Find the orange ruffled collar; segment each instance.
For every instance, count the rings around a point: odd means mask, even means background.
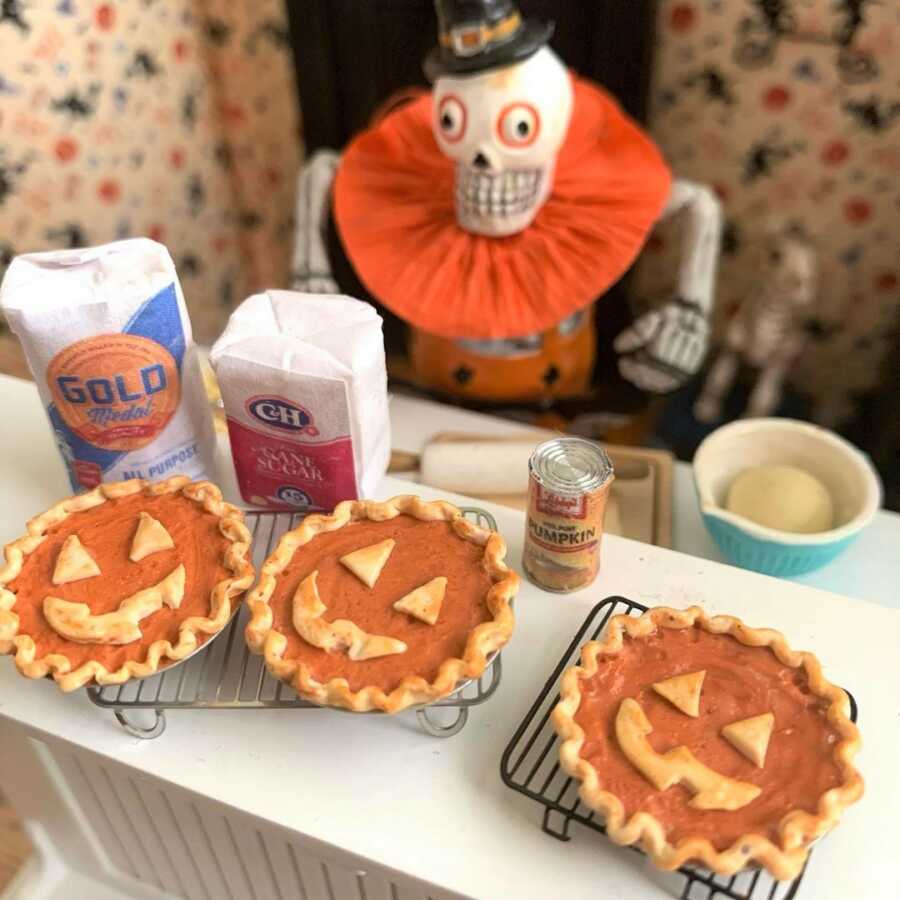
[[[454,206],[454,163],[441,153],[431,131],[431,94],[427,94],[392,112],[352,141],[341,159],[334,186],[334,216],[344,248],[366,289],[388,308],[417,328],[445,337],[506,338],[544,331],[597,299],[629,269],[670,194],[670,172],[654,143],[605,91],[573,76],[575,100],[572,122],[558,159],[553,191],[531,226],[516,236],[495,238],[471,234],[458,227]]]

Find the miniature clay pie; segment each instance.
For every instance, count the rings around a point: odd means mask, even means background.
[[[510,639],[514,621],[510,603],[518,588],[518,576],[504,564],[506,545],[501,535],[469,523],[455,506],[443,501],[428,502],[413,496],[399,496],[387,501],[344,501],[329,515],[310,515],[284,536],[262,567],[259,582],[246,599],[252,614],[245,633],[250,649],[263,655],[270,674],[291,684],[300,695],[316,703],[358,711],[379,710],[392,713],[450,695],[462,680],[483,674],[490,656]]]
[[[614,615],[603,637],[582,647],[581,664],[569,668],[562,677],[560,700],[551,717],[559,737],[562,768],[581,782],[579,795],[586,805],[604,816],[607,833],[618,844],[639,844],[657,867],[669,870],[694,861],[719,874],[730,875],[754,865],[765,867],[777,880],[795,878],[803,869],[810,845],[837,823],[844,809],[862,797],[863,781],[852,761],[860,746],[859,732],[848,717],[846,693],[826,681],[814,655],[792,650],[778,631],[751,628],[729,615],[708,618],[698,606],[681,611],[658,606],[639,617]]]
[[[217,486],[178,476],[157,483],[135,480],[104,484],[86,493],[70,497],[28,522],[25,535],[5,547],[5,563],[0,570],[0,654],[13,654],[20,673],[33,679],[51,675],[65,692],[92,682],[102,685],[121,684],[131,678],[147,676],[193,652],[229,623],[236,601],[254,580],[254,569],[248,558],[251,538],[240,510],[224,502]]]

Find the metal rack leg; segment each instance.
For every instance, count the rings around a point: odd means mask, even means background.
[[[428,708],[416,710],[419,726],[428,734],[435,737],[445,738],[450,737],[456,734],[465,726],[468,716],[468,710],[465,706],[456,709],[457,715],[454,721],[448,725],[442,725],[432,720],[429,715],[430,711]]]
[[[547,807],[544,812],[542,828],[545,832],[561,841],[568,841],[572,839],[569,833],[569,825],[571,820],[566,816],[558,811]],[[555,821],[561,821],[561,825],[557,826]]]
[[[164,712],[160,710],[153,710],[155,717],[155,721],[153,725],[149,727],[145,727],[132,723],[124,710],[120,708],[115,708],[114,713],[115,717],[126,732],[135,737],[147,740],[153,739],[159,737],[164,731],[166,727],[166,720]]]

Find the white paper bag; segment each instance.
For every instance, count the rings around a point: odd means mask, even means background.
[[[13,259],[0,290],[0,304],[13,331],[19,336],[75,491],[98,483],[140,477],[155,480],[181,473],[197,479],[213,473],[215,434],[188,315],[174,265],[165,247],[148,239],[138,238],[92,248],[27,254]]]
[[[371,305],[343,296],[273,290],[247,298],[233,313],[225,331],[211,350],[211,361],[217,375],[225,407],[237,477],[243,498],[252,505],[275,508],[330,509],[339,501],[370,495],[386,470],[391,448],[382,321]]]

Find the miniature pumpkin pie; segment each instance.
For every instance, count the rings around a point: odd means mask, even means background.
[[[273,553],[263,564],[259,583],[247,597],[252,616],[245,633],[250,649],[262,654],[272,675],[291,684],[300,695],[316,703],[358,711],[379,710],[392,713],[451,694],[461,680],[483,674],[489,657],[510,639],[514,621],[510,603],[518,588],[518,576],[503,563],[506,547],[503,537],[467,521],[456,507],[444,501],[428,502],[413,496],[399,496],[385,502],[345,500],[329,515],[310,515],[295,529],[283,535]]]
[[[613,616],[603,638],[582,647],[581,664],[565,671],[552,721],[561,739],[560,758],[563,768],[581,782],[580,797],[588,807],[603,814],[608,835],[619,844],[640,844],[657,867],[669,870],[693,861],[726,876],[753,865],[762,865],[777,879],[795,878],[802,870],[810,844],[836,824],[844,809],[863,795],[863,780],[851,761],[861,745],[858,731],[847,715],[847,695],[824,679],[819,662],[812,654],[791,650],[782,634],[768,629],[754,629],[727,615],[708,618],[698,606],[681,611],[659,606],[639,617]]]
[[[223,628],[231,618],[234,602],[253,582],[254,568],[247,558],[251,539],[240,510],[222,501],[221,492],[214,485],[177,476],[158,483],[136,480],[103,484],[89,492],[66,499],[28,522],[27,534],[5,547],[5,563],[0,570],[0,654],[14,654],[19,672],[33,679],[51,674],[65,692],[93,682],[103,685],[120,684],[131,678],[147,676],[191,653]]]

